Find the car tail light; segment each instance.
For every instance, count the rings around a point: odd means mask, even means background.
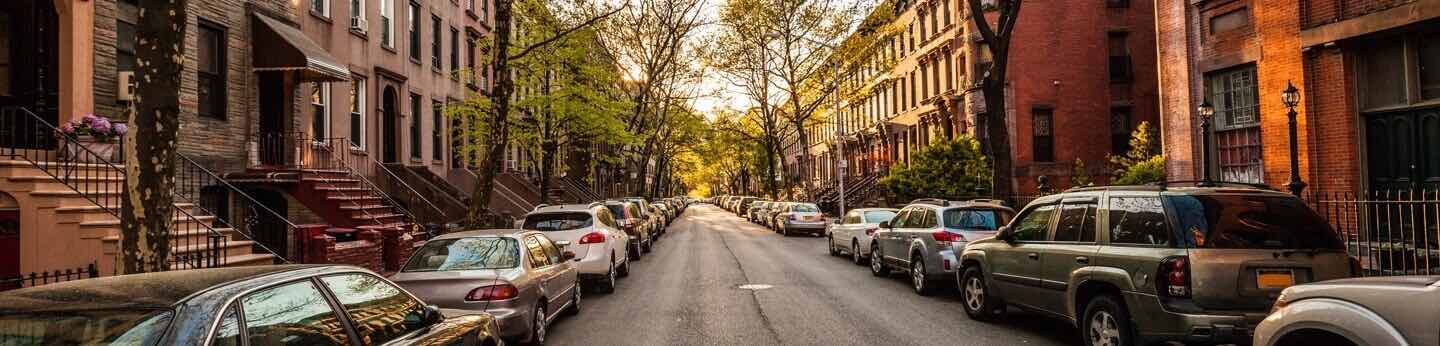
[[[512,299],[518,296],[518,289],[514,286],[510,284],[499,284],[495,285],[482,286],[474,289],[469,292],[466,297],[466,301],[488,301]]]
[[[788,219],[794,221],[798,220],[798,218],[797,216],[792,214],[793,215],[788,215]]]
[[[942,230],[943,231],[937,231],[932,233],[932,236],[936,242],[962,242],[967,241],[962,235]]]
[[[1177,256],[1167,258],[1161,262],[1157,279],[1157,287],[1162,293],[1171,297],[1180,298],[1189,297],[1191,289],[1190,274],[1190,269],[1188,263],[1188,258],[1184,256]]]
[[[603,243],[607,240],[604,234],[600,232],[591,232],[581,237],[578,244],[586,244]]]
[[[873,236],[873,234],[879,229],[877,228],[869,228],[865,230],[865,234],[868,236]]]

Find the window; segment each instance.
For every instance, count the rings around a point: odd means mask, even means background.
[[[564,213],[540,213],[527,215],[523,220],[523,224],[522,229],[549,232],[570,231],[593,226],[594,219],[589,213],[581,212],[566,212]]]
[[[381,46],[393,48],[394,44],[393,32],[394,32],[394,0],[381,0],[381,11],[380,16],[382,29],[381,36]]]
[[[864,223],[873,223],[878,224],[879,222],[888,221],[895,217],[895,212],[886,210],[880,210],[876,211],[868,211],[864,213]]]
[[[458,168],[468,163],[461,155],[465,144],[464,125],[459,117],[453,117],[450,121],[450,138],[451,168]]]
[[[909,84],[909,99],[908,108],[914,108],[916,104],[916,90],[915,71],[910,71],[908,80]]]
[[[312,136],[317,140],[329,137],[329,122],[328,111],[330,103],[330,85],[327,83],[315,83],[312,89],[311,101],[312,105]]]
[[[383,344],[421,328],[421,326],[406,322],[423,320],[425,312],[424,306],[403,291],[382,279],[371,275],[355,273],[323,277],[321,281],[334,295],[352,321],[357,335],[362,344],[371,345]]]
[[[1047,108],[1037,108],[1032,110],[1033,123],[1032,124],[1032,160],[1038,162],[1054,162],[1054,150],[1053,121],[1052,110]]]
[[[472,36],[467,38],[467,61],[466,66],[470,73],[468,80],[469,85],[476,85],[476,76],[481,74],[483,72],[476,69],[476,56],[477,38]]]
[[[217,25],[202,20],[198,26],[197,69],[198,74],[197,87],[198,115],[220,119],[224,119],[226,108],[226,77],[227,61],[226,56],[227,44],[225,30]]]
[[[310,280],[303,280],[276,287],[266,289],[249,294],[241,299],[243,310],[245,328],[249,344],[258,345],[349,345],[350,341],[343,324],[336,322],[338,317],[326,298]]]
[[[239,317],[237,314],[236,306],[232,305],[231,307],[227,308],[220,323],[216,328],[210,342],[211,345],[222,346],[237,346],[242,344],[239,326]]]
[[[329,0],[311,0],[311,10],[315,13],[327,18],[330,16],[329,7]]]
[[[1131,126],[1130,121],[1130,107],[1112,107],[1110,122],[1110,128],[1112,146],[1111,151],[1111,155],[1123,155],[1129,151],[1130,147],[1129,143],[1130,139]]]
[[[927,64],[921,64],[919,67],[919,74],[920,78],[919,82],[920,86],[920,98],[923,100],[931,96],[931,92],[929,86],[928,67],[930,66]]]
[[[116,32],[117,36],[116,49],[116,54],[117,71],[135,71],[136,59],[135,54],[136,46],[136,32],[135,25],[131,23],[122,21],[117,21],[117,27]]]
[[[439,72],[442,68],[442,63],[441,59],[442,53],[443,36],[442,21],[438,16],[432,16],[432,52],[431,59],[432,69]]]
[[[422,156],[421,138],[422,114],[422,97],[418,94],[410,93],[410,126],[409,130],[410,142],[410,158],[419,160]]]
[[[539,268],[548,266],[554,263],[550,262],[550,258],[541,244],[537,236],[530,236],[525,238],[525,245],[529,259],[532,268]]]
[[[1062,205],[1059,222],[1056,227],[1053,241],[1078,242],[1093,242],[1095,238],[1096,205],[1090,202],[1082,203],[1066,203]]]
[[[453,27],[450,29],[451,37],[450,44],[451,48],[450,55],[450,64],[452,77],[457,77],[460,68],[459,39],[460,31]]]
[[[492,237],[466,237],[434,240],[427,242],[412,255],[402,271],[409,272],[458,271],[513,268],[519,264],[519,243],[512,238]]]
[[[1209,34],[1214,35],[1242,28],[1248,25],[1250,21],[1248,9],[1241,8],[1233,11],[1211,17],[1209,20]]]
[[[1130,5],[1128,0],[1106,0],[1106,4],[1107,8],[1128,8]]]
[[[1420,93],[1421,99],[1428,100],[1440,99],[1440,35],[1424,35],[1417,39],[1418,45],[1418,64],[1420,72]]]
[[[1055,210],[1055,205],[1042,205],[1034,208],[1021,217],[1019,222],[1013,231],[1016,241],[1044,241],[1048,232],[1051,217]]]
[[[942,8],[944,15],[944,25],[949,26],[952,24],[950,8],[950,4],[951,0],[942,0],[943,8]]]
[[[945,227],[956,229],[979,230],[986,230],[990,231],[997,230],[999,226],[1007,223],[1012,215],[1007,211],[1002,211],[990,209],[947,209],[944,214]]]
[[[1206,77],[1208,97],[1215,110],[1213,129],[1221,180],[1238,182],[1263,183],[1263,163],[1261,153],[1261,140],[1258,115],[1258,104],[1255,68],[1252,64],[1240,67],[1210,73]]]
[[[1345,249],[1344,243],[1328,224],[1299,198],[1286,196],[1218,195],[1185,195],[1167,196],[1166,200],[1176,211],[1176,220],[1187,248],[1249,249]]]
[[[420,4],[410,1],[407,14],[407,20],[409,31],[409,51],[410,57],[418,62],[421,57],[421,32],[419,20],[421,16],[421,11]]]
[[[1171,235],[1166,224],[1166,218],[1161,200],[1157,197],[1113,197],[1108,200],[1110,235],[1109,243],[1117,244],[1165,245],[1169,243]]]
[[[443,103],[439,101],[432,101],[432,139],[431,143],[432,147],[432,160],[442,160],[443,144],[443,125],[442,118],[444,117],[443,112]]]
[[[352,76],[352,80],[350,94],[350,129],[349,134],[352,147],[358,149],[363,149],[365,143],[364,139],[365,101],[365,79],[363,78]]]
[[[545,252],[551,264],[557,264],[562,263],[561,255],[560,251],[547,236],[535,236],[536,240],[539,241],[541,247]]]
[[[1124,32],[1110,32],[1108,36],[1107,44],[1109,53],[1109,77],[1111,82],[1117,82],[1130,81],[1133,77],[1133,70],[1132,61],[1128,45],[1128,33]]]
[[[953,79],[954,79],[952,59],[952,55],[947,51],[944,55],[944,60],[945,68],[944,72],[945,76],[945,88],[942,90],[954,90],[955,88]]]
[[[365,0],[350,0],[350,16],[352,19],[352,26],[359,22],[355,19],[364,20],[364,10]],[[366,28],[358,28],[363,31]]]

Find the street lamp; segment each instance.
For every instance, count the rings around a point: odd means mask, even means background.
[[[1291,193],[1299,197],[1306,185],[1301,179],[1299,175],[1297,123],[1297,113],[1295,109],[1298,105],[1300,96],[1299,91],[1291,82],[1287,81],[1287,87],[1282,93],[1282,101],[1288,109],[1288,124],[1290,167],[1290,180],[1287,185]]]
[[[1202,149],[1203,173],[1202,181],[1208,181],[1212,179],[1212,163],[1210,159],[1211,146],[1210,129],[1211,122],[1214,114],[1214,108],[1208,100],[1202,103],[1197,109],[1200,119],[1200,134],[1202,138]]]

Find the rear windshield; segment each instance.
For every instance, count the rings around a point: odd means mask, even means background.
[[[526,217],[522,228],[526,229],[537,230],[545,232],[573,230],[592,226],[593,219],[589,213],[543,213],[541,214],[533,214]]]
[[[896,213],[895,211],[883,210],[879,211],[869,211],[864,214],[865,223],[873,223],[878,224],[878,223],[892,220]]]
[[[999,226],[1007,223],[1010,216],[1008,211],[987,209],[948,209],[944,211],[944,223],[946,228],[959,229],[988,230],[997,230]]]
[[[1343,249],[1344,244],[1331,227],[1299,199],[1291,197],[1242,195],[1188,195],[1184,196],[1167,196],[1167,201],[1175,208],[1181,232],[1181,238],[1190,248],[1254,249]]]
[[[490,237],[471,237],[434,240],[428,242],[412,256],[403,271],[409,272],[444,271],[514,268],[518,263],[518,242],[512,238]]]
[[[819,212],[818,207],[812,204],[796,204],[791,207],[791,212]]]
[[[77,311],[34,313],[8,313],[0,317],[0,345],[156,345],[170,324],[174,313],[168,310],[87,310]]]
[[[626,218],[624,210],[624,206],[620,204],[607,204],[606,206],[616,218],[622,219]]]

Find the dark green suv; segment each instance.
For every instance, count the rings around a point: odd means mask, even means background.
[[[1347,255],[1343,241],[1310,207],[1292,195],[1250,187],[1176,187],[1172,185],[1083,188],[1041,198],[1028,205],[997,236],[968,243],[962,253],[957,278],[967,315],[976,320],[991,320],[1002,314],[1008,305],[1068,320],[1078,327],[1087,345],[1131,345],[1170,341],[1193,343],[1249,343],[1253,327],[1265,317],[1278,294],[1287,286],[1352,276],[1357,263]]]

